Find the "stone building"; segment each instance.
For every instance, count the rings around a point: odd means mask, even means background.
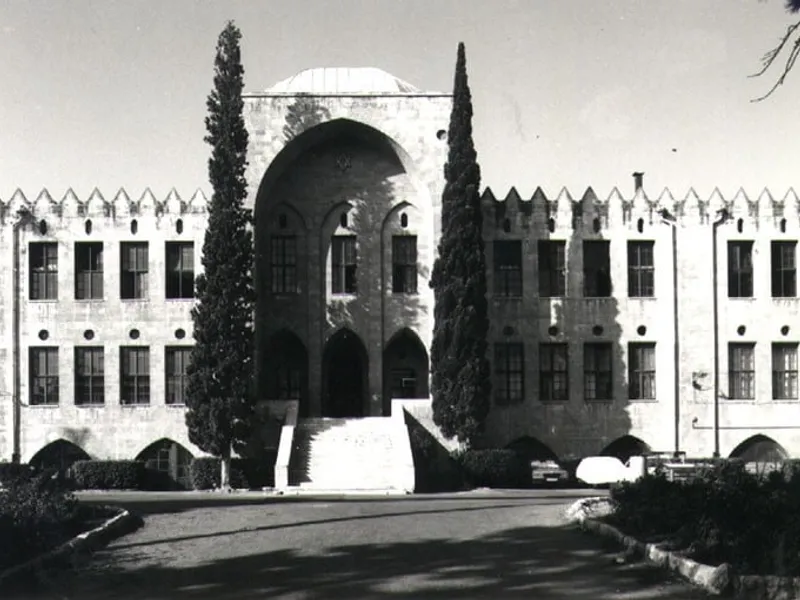
[[[497,446],[525,442],[561,458],[642,450],[684,451],[691,456],[742,454],[763,447],[782,454],[800,454],[797,343],[796,243],[800,226],[800,203],[793,191],[778,199],[769,193],[700,199],[692,190],[676,199],[668,190],[651,199],[638,173],[631,193],[598,197],[591,188],[578,195],[536,193],[525,199],[513,189],[501,199],[486,188],[483,199],[490,300],[493,397],[485,443]],[[249,136],[247,205],[255,214],[258,395],[263,400],[299,399],[300,417],[376,417],[392,415],[392,399],[417,399],[417,406],[428,406],[428,351],[433,327],[433,296],[428,284],[438,238],[451,95],[424,92],[376,68],[306,70],[262,92],[244,95],[244,114]],[[148,190],[134,200],[123,190],[108,198],[96,190],[86,199],[68,191],[58,202],[46,190],[29,199],[19,190],[0,205],[0,458],[27,461],[68,461],[78,457],[147,459],[182,480],[188,458],[202,453],[188,441],[183,416],[184,369],[191,340],[193,279],[199,270],[207,202],[201,191],[185,200],[174,190],[159,200]],[[719,389],[715,427],[714,389]]]

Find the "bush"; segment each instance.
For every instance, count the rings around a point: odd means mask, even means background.
[[[27,464],[11,463],[0,463],[0,487],[7,486],[17,479],[22,478],[29,479],[35,475],[36,469],[32,466]]]
[[[612,518],[626,533],[641,536],[674,536],[681,545],[692,548],[694,559],[711,564],[730,563],[740,572],[750,574],[800,575],[800,469],[793,465],[785,469],[761,475],[748,472],[741,461],[721,461],[713,467],[703,470],[695,477],[685,481],[671,482],[661,473],[646,476],[635,482],[616,485],[611,494],[617,506]]]
[[[81,460],[75,462],[72,468],[73,480],[77,489],[121,490],[126,489],[142,489],[147,479],[146,474],[145,463],[140,461],[120,460]]]
[[[39,474],[32,477],[23,477],[13,480],[0,496],[0,569],[20,563],[67,540],[79,532],[80,526],[77,501],[73,495],[48,474]]]
[[[195,490],[203,490],[219,488],[221,484],[220,467],[220,459],[215,457],[201,457],[193,459],[190,468],[190,474],[192,485]],[[243,488],[248,487],[244,474],[236,460],[233,460],[231,465],[230,484],[232,488]]]
[[[472,487],[511,488],[529,488],[532,484],[532,476],[529,462],[514,451],[506,449],[489,449],[485,450],[469,450],[455,455],[456,460],[460,463],[466,484]]]

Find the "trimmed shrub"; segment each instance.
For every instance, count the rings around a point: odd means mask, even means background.
[[[616,508],[610,519],[624,531],[638,537],[671,537],[681,546],[691,548],[691,557],[708,564],[731,563],[738,573],[800,576],[800,469],[794,466],[760,475],[749,472],[741,461],[729,460],[703,470],[696,476],[684,481],[669,482],[662,471],[646,476],[635,482],[627,482],[613,487],[611,492]]]
[[[81,526],[77,501],[73,495],[48,474],[39,474],[32,477],[21,477],[11,481],[6,489],[0,496],[0,569],[25,561],[69,539],[81,531]]]
[[[261,489],[265,487],[274,487],[275,483],[274,476],[274,465],[277,455],[276,451],[270,452],[263,452],[259,458],[241,458],[232,460],[232,470],[237,469],[241,471],[245,486],[251,489]]]
[[[529,462],[512,450],[504,449],[487,449],[483,450],[469,450],[455,455],[456,460],[460,463],[466,484],[472,487],[511,488],[527,488],[532,486],[532,476]]]
[[[72,467],[72,474],[74,483],[77,489],[121,490],[126,489],[141,489],[146,480],[145,463],[141,461],[119,460],[81,460],[75,462]]]
[[[205,490],[219,488],[221,479],[220,466],[220,459],[215,457],[199,457],[192,460],[190,467],[190,474],[192,485],[195,490]],[[230,484],[232,488],[244,488],[248,486],[243,473],[237,461],[232,460],[230,476]]]
[[[0,463],[0,487],[7,486],[17,479],[22,478],[29,479],[36,474],[36,469],[32,466],[28,464],[10,463]]]

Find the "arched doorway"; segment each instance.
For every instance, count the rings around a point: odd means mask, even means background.
[[[601,451],[600,456],[610,456],[615,457],[624,463],[632,456],[642,455],[650,452],[650,448],[643,440],[631,435],[625,435],[612,442]]]
[[[308,416],[309,409],[307,400],[308,380],[308,357],[306,348],[302,341],[293,332],[286,330],[282,330],[270,336],[267,347],[265,370],[266,368],[267,398],[278,400],[299,400],[300,417]]]
[[[29,464],[38,469],[47,469],[51,468],[55,469],[61,473],[66,474],[70,467],[78,460],[90,460],[91,458],[84,450],[72,442],[62,439],[58,439],[48,444],[42,448],[30,459]]]
[[[384,365],[383,389],[385,398],[429,398],[429,367],[427,351],[417,335],[409,329],[403,329],[394,335],[385,348],[383,361]]]
[[[336,418],[359,417],[364,415],[368,388],[368,359],[366,350],[358,335],[347,329],[342,329],[332,336],[326,344],[323,356],[323,416]]]
[[[164,476],[164,482],[157,482],[159,487],[183,489],[191,489],[190,465],[193,457],[191,453],[181,445],[169,439],[162,439],[153,443],[140,452],[136,460],[145,462],[147,468]]]
[[[731,452],[730,457],[740,459],[747,463],[777,463],[788,459],[788,454],[784,448],[770,437],[761,434],[757,434],[748,438],[742,442]]]

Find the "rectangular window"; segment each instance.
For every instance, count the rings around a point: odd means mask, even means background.
[[[58,296],[58,247],[56,242],[34,242],[29,244],[29,295],[31,300],[56,300]]]
[[[189,363],[191,352],[191,348],[187,347],[165,347],[165,384],[166,396],[165,401],[167,405],[182,405],[186,403],[187,367]]]
[[[566,343],[542,343],[539,347],[540,371],[540,400],[545,401],[565,401],[569,399],[568,392],[568,347]]]
[[[628,241],[628,293],[629,297],[654,297],[654,241]]]
[[[76,242],[74,246],[75,260],[75,300],[103,299],[103,242]]]
[[[546,241],[540,240],[537,245],[538,255],[539,289],[539,296],[543,298],[558,297],[564,297],[566,290],[566,268],[565,241]]]
[[[150,380],[149,347],[132,346],[120,348],[120,359],[121,405],[145,405],[150,403]]]
[[[79,406],[104,404],[104,347],[76,347],[74,351],[75,386],[75,404]]]
[[[656,378],[656,356],[654,343],[629,343],[628,348],[628,380],[629,398],[636,400],[651,400],[656,398],[655,382]]]
[[[494,279],[494,295],[500,297],[512,297],[517,298],[522,296],[522,245],[520,240],[493,241],[494,267],[493,273]]]
[[[610,265],[610,242],[593,240],[583,242],[584,297],[610,297],[612,292]]]
[[[194,242],[166,242],[166,299],[189,299],[194,297]]]
[[[728,241],[728,296],[732,298],[739,297],[753,297],[753,268],[752,257],[753,241]]]
[[[271,236],[270,245],[270,270],[271,290],[273,294],[296,294],[298,290],[297,267],[297,236]]]
[[[590,401],[601,400],[613,400],[612,369],[612,344],[607,342],[584,343],[584,377],[585,399]]]
[[[755,345],[751,343],[729,343],[729,399],[755,399],[755,378],[754,351]]]
[[[59,372],[58,359],[59,355],[57,347],[30,347],[29,352],[29,405],[57,405],[59,401]]]
[[[498,404],[504,404],[522,401],[524,396],[524,349],[522,344],[516,343],[496,343],[494,355],[495,387],[495,399]]]
[[[332,294],[355,294],[357,291],[357,253],[356,236],[332,236]]]
[[[773,399],[780,400],[791,400],[798,399],[798,368],[797,364],[798,344],[794,343],[772,343],[772,379]]]
[[[417,237],[409,235],[402,235],[400,236],[393,236],[392,243],[392,289],[394,293],[417,294]]]
[[[149,247],[147,242],[123,242],[120,246],[120,258],[121,262],[120,277],[120,298],[125,299],[146,299],[148,294]]]
[[[771,279],[772,297],[778,298],[783,297],[796,297],[796,247],[797,243],[794,241],[773,241],[771,244]]]

